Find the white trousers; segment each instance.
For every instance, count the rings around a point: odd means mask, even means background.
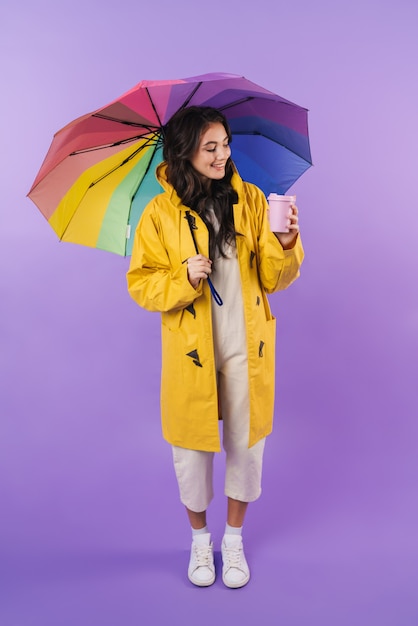
[[[190,510],[196,512],[206,511],[214,495],[213,484],[213,459],[215,453],[188,449],[172,446],[175,471],[179,488],[181,502]],[[228,451],[225,447],[226,455],[225,496],[244,502],[252,502],[260,496],[261,492],[262,463],[265,440],[264,438],[251,448],[233,445]]]
[[[246,337],[238,263],[236,257],[225,259],[217,259],[213,276],[214,283],[224,300],[224,305],[219,307],[215,302],[212,306],[212,312],[215,358],[218,380],[218,390],[223,428],[223,448],[226,454],[225,496],[244,502],[254,501],[260,496],[261,490],[262,464],[265,438],[248,449],[249,433],[249,399]],[[206,510],[213,497],[213,465],[214,453],[177,447],[173,445],[173,454],[174,466],[179,487],[181,501],[190,511],[201,512]]]

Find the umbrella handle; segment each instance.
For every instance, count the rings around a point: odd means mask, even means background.
[[[199,251],[194,233],[194,219],[190,212],[191,211],[186,211],[186,217],[194,245],[196,254],[199,254]],[[223,301],[219,293],[218,293],[211,280],[208,275],[207,279],[211,292],[212,296],[217,304],[222,307]]]

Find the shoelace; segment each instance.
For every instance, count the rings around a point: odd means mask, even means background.
[[[241,569],[241,558],[242,546],[236,546],[234,547],[225,547],[225,554],[227,562],[227,567],[229,568],[233,567]]]
[[[210,566],[212,561],[212,553],[211,546],[201,546],[195,545],[194,547],[196,563],[197,567],[206,566]]]

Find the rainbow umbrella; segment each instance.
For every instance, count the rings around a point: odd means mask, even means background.
[[[221,110],[229,121],[233,135],[232,158],[242,178],[259,186],[267,196],[271,192],[283,194],[312,165],[307,124],[307,110],[261,87],[241,76],[218,73],[177,80],[143,81],[106,106],[75,120],[56,133],[43,163],[28,195],[41,211],[61,240],[103,249],[125,256],[131,254],[134,230],[146,204],[162,190],[155,176],[156,166],[161,162],[164,126],[177,110],[192,105],[211,106]]]

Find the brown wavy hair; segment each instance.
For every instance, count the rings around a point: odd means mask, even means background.
[[[167,164],[166,174],[168,182],[174,187],[183,204],[198,213],[209,230],[209,257],[214,260],[217,249],[221,255],[225,256],[225,245],[235,245],[235,238],[238,234],[235,230],[233,215],[233,204],[238,202],[238,194],[231,185],[231,181],[234,171],[231,158],[227,160],[224,179],[219,180],[203,180],[193,167],[190,161],[198,149],[201,137],[212,123],[220,123],[224,126],[229,142],[232,142],[232,134],[228,123],[224,115],[219,111],[211,107],[202,107],[192,106],[180,110],[170,119],[164,130],[164,138],[163,157]],[[219,231],[216,233],[209,215],[212,206],[219,225]]]

